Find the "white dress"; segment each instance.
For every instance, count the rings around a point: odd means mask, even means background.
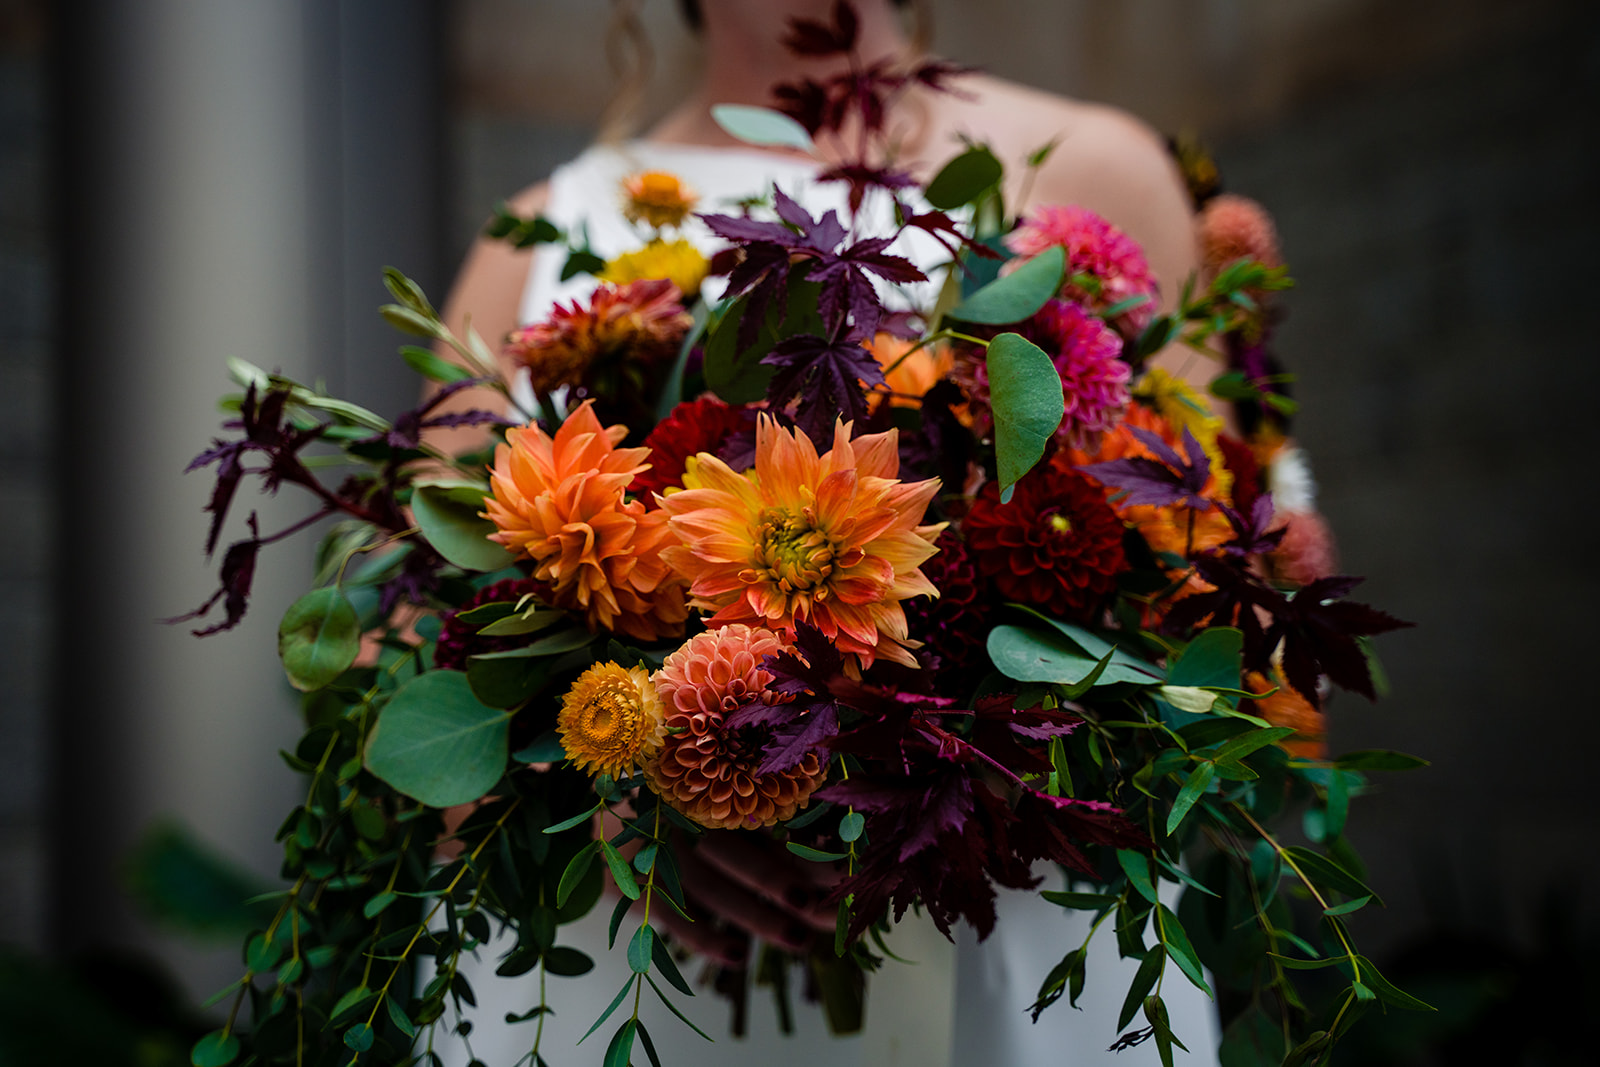
[[[1063,999],[1032,1024],[1026,1011],[1048,971],[1089,932],[1088,915],[1047,904],[1037,894],[1001,890],[998,929],[982,944],[964,927],[954,947],[928,924],[909,921],[894,931],[889,947],[916,966],[890,962],[869,981],[865,1031],[849,1038],[830,1037],[818,1008],[795,998],[795,1034],[780,1036],[769,993],[751,989],[746,1038],[729,1037],[729,1006],[709,989],[692,999],[673,994],[678,1007],[717,1041],[709,1045],[670,1015],[647,990],[641,1015],[667,1067],[780,1067],[787,1064],[826,1064],[830,1067],[946,1067],[959,1062],[1021,1067],[1045,1064],[1103,1064],[1136,1067],[1160,1063],[1153,1041],[1119,1054],[1106,1051],[1117,1036],[1116,1018],[1138,961],[1118,959],[1111,923],[1104,924],[1091,947],[1086,991],[1075,1011]],[[845,219],[843,186],[816,184],[810,161],[754,150],[635,143],[594,147],[551,175],[546,215],[574,233],[584,225],[594,251],[605,258],[640,246],[643,237],[621,216],[621,180],[643,170],[669,170],[700,193],[699,211],[735,211],[733,203],[777,185],[816,216],[831,206]],[[604,900],[582,921],[561,929],[560,942],[582,949],[597,961],[596,969],[579,979],[549,979],[548,995],[556,1014],[548,1019],[540,1053],[551,1063],[597,1062],[627,1009],[623,1008],[573,1056],[572,1047],[630,975],[621,945],[609,952],[605,942],[611,902]],[[484,950],[481,961],[463,967],[480,1001],[470,1042],[474,1055],[492,1067],[510,1067],[531,1048],[535,1023],[503,1024],[506,1013],[523,1013],[538,1001],[535,978],[499,979],[493,974],[499,951]],[[1218,1025],[1212,1003],[1171,967],[1163,990],[1174,1031],[1193,1052],[1180,1061],[1202,1067],[1217,1064]],[[535,255],[520,310],[521,322],[544,318],[555,301],[586,296],[595,283],[587,275],[561,282],[562,256]],[[941,263],[944,250],[912,233],[909,243],[889,249],[920,263]],[[691,221],[684,234],[710,252],[719,245],[702,223]],[[461,1047],[440,1050],[450,1064],[466,1064],[468,1057]],[[693,981],[698,970],[692,960],[685,973]],[[931,293],[919,293],[916,301],[931,303]],[[1045,889],[1061,878],[1052,872]],[[635,1063],[647,1062],[636,1047]]]

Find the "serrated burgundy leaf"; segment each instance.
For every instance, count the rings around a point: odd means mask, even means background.
[[[1187,496],[1187,492],[1178,475],[1166,465],[1155,460],[1139,457],[1130,457],[1085,465],[1078,469],[1103,484],[1127,494],[1123,502],[1129,505],[1170,506]]]
[[[785,727],[775,730],[772,738],[762,750],[762,759],[757,769],[757,774],[770,774],[789,770],[802,762],[807,755],[815,752],[839,732],[838,705],[831,701],[816,705]]]
[[[794,413],[795,420],[816,442],[831,438],[835,418],[857,421],[866,415],[868,407],[864,387],[884,382],[882,368],[869,350],[853,342],[832,343],[812,335],[802,335],[781,342],[761,361],[776,368],[768,389],[769,400],[780,408],[799,397]]]

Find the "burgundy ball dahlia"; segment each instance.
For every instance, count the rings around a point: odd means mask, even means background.
[[[963,523],[967,546],[980,571],[1006,598],[1038,607],[1055,617],[1089,619],[1114,589],[1116,575],[1128,566],[1122,543],[1123,525],[1107,502],[1103,488],[1077,472],[1044,461],[1020,480],[1010,503],[1000,504],[998,482],[986,483]]]

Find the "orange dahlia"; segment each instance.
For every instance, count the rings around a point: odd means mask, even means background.
[[[912,351],[913,343],[886,333],[879,333],[863,344],[873,355],[885,372],[885,381],[891,406],[916,408],[921,406],[921,399],[937,382],[952,371],[953,360],[947,346],[924,345]],[[871,392],[868,399],[875,405],[881,401],[882,393]]]
[[[851,424],[837,421],[832,449],[820,455],[805,431],[784,429],[765,413],[757,420],[755,470],[741,474],[706,452],[689,459],[681,491],[660,499],[678,543],[664,550],[666,561],[689,582],[693,606],[716,613],[708,622],[713,627],[742,622],[791,633],[797,620],[808,621],[867,668],[879,656],[914,667],[901,600],[938,593],[919,568],[936,550],[933,544],[943,526],[919,524],[939,485],[938,478],[908,484],[899,481],[898,431],[866,435],[851,441]]]
[[[826,775],[826,762],[809,752],[794,766],[781,772],[756,773],[762,757],[758,730],[724,730],[723,719],[757,698],[778,699],[765,691],[773,676],[761,666],[765,658],[787,649],[785,638],[771,630],[732,624],[699,634],[668,657],[653,679],[666,706],[666,736],[658,755],[644,764],[646,780],[661,799],[703,826],[730,829],[770,826],[802,810]]]
[[[648,673],[641,667],[625,668],[614,662],[595,664],[581,674],[563,699],[556,726],[569,760],[592,775],[606,774],[622,778],[659,750],[666,731],[663,703]]]
[[[668,539],[665,514],[647,511],[641,502],[624,499],[629,483],[643,469],[647,448],[617,449],[627,430],[622,425],[604,429],[587,401],[569,416],[552,438],[536,425],[508,430],[507,443],[497,446],[485,514],[499,529],[490,538],[535,564],[533,577],[551,586],[550,600],[555,606],[584,613],[591,627],[621,632],[644,641],[681,634],[687,612],[684,590],[660,554]]]
[[[655,279],[617,285],[601,282],[586,307],[576,300],[569,305],[556,304],[548,319],[512,331],[505,346],[506,356],[527,369],[533,390],[543,393],[583,383],[593,372],[624,361],[649,366],[672,361],[693,320],[680,303],[680,292],[670,281]]]
[[[1294,728],[1297,732],[1280,742],[1281,747],[1292,756],[1308,759],[1321,759],[1327,756],[1324,715],[1300,693],[1284,683],[1271,695],[1247,702],[1244,710],[1251,711],[1274,726]],[[1244,677],[1245,688],[1254,693],[1268,693],[1274,688],[1275,682],[1259,672],[1250,671]]]
[[[624,200],[623,213],[627,220],[636,224],[642,222],[656,228],[682,225],[698,199],[698,194],[674,174],[662,171],[647,171],[629,177],[623,181]]]

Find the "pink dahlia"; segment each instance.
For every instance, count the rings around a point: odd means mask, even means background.
[[[1130,367],[1120,358],[1123,344],[1116,332],[1076,303],[1054,299],[1018,330],[1050,356],[1061,377],[1066,410],[1056,438],[1076,448],[1092,448],[1101,435],[1115,426],[1130,402]],[[992,423],[988,371],[981,352],[965,353],[953,375],[966,392],[976,418],[975,429],[985,434]]]
[[[1034,211],[1004,240],[1009,250],[1028,259],[1053,246],[1061,246],[1066,253],[1068,282],[1061,295],[1080,301],[1093,311],[1102,311],[1131,297],[1144,296],[1146,302],[1119,316],[1119,325],[1134,337],[1149,324],[1158,307],[1158,285],[1139,244],[1100,215],[1077,205],[1044,205]],[[1100,292],[1094,294],[1070,282],[1071,276],[1084,273],[1095,277]]]

